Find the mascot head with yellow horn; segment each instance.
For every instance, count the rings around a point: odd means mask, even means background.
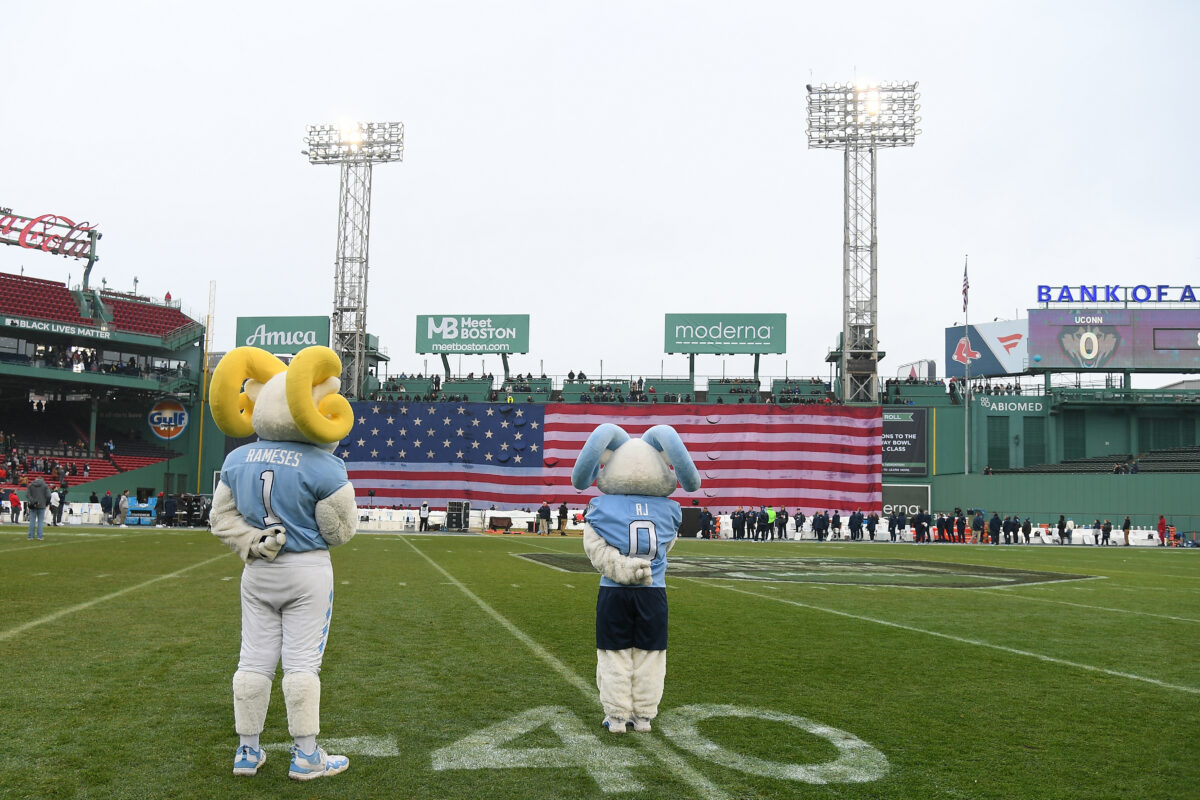
[[[226,354],[214,371],[211,386],[211,410],[215,423],[228,437],[243,438],[255,434],[264,440],[306,442],[331,450],[351,431],[354,420],[352,410],[347,400],[339,394],[341,363],[336,353],[326,346],[307,347],[296,355],[289,366],[267,351],[253,347],[238,347]]]

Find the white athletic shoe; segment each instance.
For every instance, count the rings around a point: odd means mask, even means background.
[[[241,745],[236,749],[233,770],[233,775],[244,776],[254,776],[266,759],[266,752],[262,749],[257,749],[247,745]]]
[[[630,722],[620,718],[606,717],[602,723],[604,727],[608,729],[610,733],[619,734],[627,733],[627,726]]]
[[[648,718],[639,716],[635,716],[631,721],[634,732],[648,732],[652,730],[651,725],[651,720]]]
[[[289,778],[300,780],[310,780],[322,777],[335,775],[346,770],[349,765],[349,758],[339,755],[328,755],[319,745],[313,754],[303,754],[296,745],[291,745],[292,758],[289,770]]]

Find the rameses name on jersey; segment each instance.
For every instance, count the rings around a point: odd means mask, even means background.
[[[246,455],[245,463],[266,462],[288,466],[299,467],[303,454],[295,451],[276,448],[265,448],[248,451]]]

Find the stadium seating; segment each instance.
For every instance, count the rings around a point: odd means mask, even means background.
[[[488,401],[492,394],[492,381],[486,378],[464,379],[449,378],[443,381],[439,394],[443,397],[457,397],[466,401]]]
[[[100,298],[105,307],[112,315],[112,326],[120,330],[162,337],[182,328],[199,325],[175,307],[156,304],[118,295],[111,292],[100,292]]]
[[[95,326],[93,321],[81,316],[79,307],[66,286],[58,282],[25,276],[0,273],[0,312],[20,316],[58,321],[76,325]]]
[[[746,378],[724,378],[720,379],[709,379],[706,399],[708,403],[715,403],[720,402],[725,404],[742,402],[744,403],[761,402],[760,391],[760,384],[758,380]]]

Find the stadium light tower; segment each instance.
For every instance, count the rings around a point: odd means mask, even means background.
[[[312,164],[341,164],[338,234],[335,268],[334,308],[332,318],[332,348],[343,361],[342,392],[355,400],[361,396],[366,370],[367,330],[366,326],[370,209],[373,164],[402,160],[404,130],[403,123],[353,123],[334,125],[308,125],[305,140],[308,149],[302,152]]]
[[[917,82],[887,82],[880,84],[834,84],[808,85],[808,147],[844,150],[844,246],[843,253],[844,287],[842,340],[839,349],[839,376],[842,399],[847,402],[878,402],[878,332],[876,210],[876,149],[912,146],[919,131]]]

